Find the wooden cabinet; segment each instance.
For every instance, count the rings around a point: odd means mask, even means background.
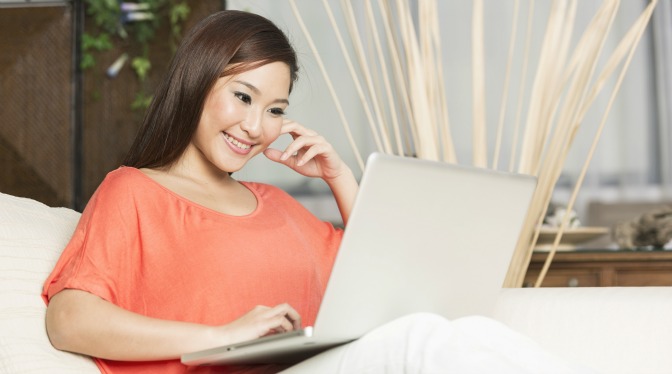
[[[580,250],[569,252],[557,252],[542,285],[544,287],[586,287],[609,286],[672,286],[672,251],[646,251]],[[527,287],[534,285],[548,255],[546,252],[534,252],[523,284]]]

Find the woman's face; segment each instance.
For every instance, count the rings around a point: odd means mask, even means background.
[[[284,112],[289,104],[288,100],[290,83],[289,67],[284,62],[272,62],[236,75],[222,77],[217,81],[207,97],[197,130],[182,159],[192,165],[196,162],[208,168],[213,166],[224,172],[234,172],[240,170],[250,159],[263,151],[280,136]]]

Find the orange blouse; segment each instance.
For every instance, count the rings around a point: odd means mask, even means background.
[[[305,325],[313,325],[343,232],[319,220],[288,194],[275,187],[258,183],[242,182],[257,198],[257,209],[247,216],[229,216],[189,201],[162,186],[134,167],[122,167],[109,173],[90,200],[83,213],[71,240],[45,283],[42,295],[46,303],[55,293],[67,288],[87,291],[130,311],[156,318],[214,325],[226,324],[241,316],[257,305],[272,306],[287,302],[299,312]],[[139,363],[98,360],[97,364],[104,373],[181,373],[188,369],[177,360]]]

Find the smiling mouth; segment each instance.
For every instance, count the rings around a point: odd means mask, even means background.
[[[224,136],[227,141],[232,145],[242,150],[248,150],[250,149],[252,145],[243,143],[234,138],[228,134],[224,132]]]

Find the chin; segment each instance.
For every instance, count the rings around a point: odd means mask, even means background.
[[[230,174],[234,172],[237,172],[244,168],[251,160],[259,154],[258,152],[251,152],[250,154],[243,156],[239,155],[221,154],[216,157],[210,158],[210,161],[214,167],[222,171]]]
[[[230,175],[241,170],[243,168],[241,167],[237,168],[232,168],[220,169],[225,172],[226,172]]]
[[[240,171],[247,163],[249,160],[242,161],[240,160],[224,160],[217,164],[215,164],[216,167],[223,172],[226,172],[230,174]]]
[[[232,165],[232,163],[225,163],[217,165],[214,166],[222,172],[229,173],[229,174],[240,171],[243,167],[243,165],[240,166]]]

